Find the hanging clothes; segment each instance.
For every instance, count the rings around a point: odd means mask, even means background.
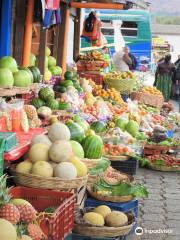
[[[61,23],[61,19],[60,4],[60,0],[41,0],[42,4],[43,23],[43,26],[44,28],[48,28],[54,25],[59,24]]]

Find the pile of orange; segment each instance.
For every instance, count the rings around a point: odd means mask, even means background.
[[[159,95],[159,96],[163,94],[155,87],[149,86],[145,87],[141,90],[142,93],[146,93],[154,95]]]

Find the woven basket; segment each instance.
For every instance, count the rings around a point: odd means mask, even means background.
[[[102,160],[100,159],[91,159],[83,158],[85,159],[80,160],[85,163],[88,169],[91,169],[97,166],[97,164]]]
[[[110,155],[106,155],[103,157],[107,158],[111,161],[127,161],[129,158],[129,156],[122,156],[124,155],[120,156],[114,156]]]
[[[14,168],[11,168],[11,172],[14,177],[14,179],[15,183],[19,185],[28,187],[46,189],[57,190],[61,190],[65,191],[71,189],[76,189],[82,186],[85,186],[87,183],[88,176],[83,177],[70,180],[61,179],[56,177],[45,178],[40,176],[38,176],[31,174],[25,174],[16,172]]]
[[[4,88],[0,88],[0,97],[11,96],[17,95],[16,94],[16,90],[13,88],[6,89]]]
[[[31,89],[30,87],[14,87],[14,89],[17,95],[18,94],[24,94],[28,93]]]
[[[145,93],[135,92],[131,94],[131,98],[132,100],[136,100],[141,103],[144,104],[155,107],[160,108],[162,107],[164,103],[164,99],[163,96],[156,95]]]
[[[112,80],[114,79],[105,79],[105,81],[109,86],[110,87],[114,88],[118,91],[123,94],[131,94],[129,93],[133,92],[134,87],[135,83],[135,80],[130,78],[131,79]]]
[[[131,201],[135,198],[134,197],[133,195],[123,196],[106,196],[95,193],[97,192],[92,191],[92,188],[91,187],[87,187],[87,189],[90,195],[94,198],[101,201],[114,202],[126,202]]]
[[[92,237],[115,237],[124,236],[128,234],[131,230],[133,227],[135,223],[135,221],[134,217],[130,214],[128,216],[129,223],[128,221],[127,225],[119,227],[109,227],[105,226],[101,227],[92,226],[88,226],[81,224],[79,224],[75,223],[73,230],[73,232],[78,233],[85,236]]]
[[[153,170],[165,172],[180,172],[180,167],[176,166],[178,167],[174,167],[160,166],[149,163],[148,165],[148,169],[149,168]]]

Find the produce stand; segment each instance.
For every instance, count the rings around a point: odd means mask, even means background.
[[[92,239],[111,240],[126,239],[126,235],[134,234],[137,223],[139,198],[148,198],[148,188],[134,179],[139,165],[158,171],[180,171],[179,159],[175,150],[179,149],[180,143],[175,134],[167,134],[173,132],[179,126],[180,116],[169,107],[165,118],[162,109],[164,102],[162,95],[155,87],[147,87],[137,74],[130,71],[105,73],[105,69],[108,65],[100,51],[94,50],[79,56],[76,65],[70,66],[66,72],[67,44],[71,7],[76,8],[74,19],[76,31],[74,42],[80,33],[80,8],[89,7],[107,9],[122,9],[128,6],[121,2],[107,1],[103,3],[91,1],[61,1],[62,22],[56,27],[56,47],[46,48],[47,32],[41,25],[40,35],[39,64],[41,73],[35,64],[27,68],[18,68],[15,59],[10,59],[11,64],[8,65],[10,84],[0,74],[0,94],[3,98],[1,104],[1,130],[11,135],[14,148],[4,153],[5,149],[3,140],[0,152],[0,188],[7,190],[4,194],[7,200],[11,192],[13,198],[11,203],[15,206],[16,198],[21,198],[29,202],[25,207],[33,208],[34,217],[26,223],[21,216],[23,211],[20,206],[16,208],[20,216],[15,222],[2,216],[14,226],[25,225],[30,236],[29,226],[38,228],[41,234],[40,240],[45,234],[45,239],[59,240],[68,239],[70,231],[79,240],[87,239],[87,235]],[[33,10],[35,1],[28,1],[27,8],[23,58],[23,66],[29,66],[33,29]],[[6,178],[3,174],[3,158],[8,164],[8,173],[16,186],[8,191]],[[12,102],[17,98],[23,99],[21,108]],[[131,94],[131,98],[127,102],[123,101],[122,94]],[[115,220],[114,211],[122,221]],[[76,54],[79,48],[76,44],[80,41],[74,43]],[[1,59],[1,65],[5,64],[6,59]],[[44,62],[45,55],[49,62]],[[15,132],[14,127],[20,128]],[[106,220],[111,216],[111,221]],[[47,68],[44,72],[45,64]],[[146,164],[142,164],[143,160]]]

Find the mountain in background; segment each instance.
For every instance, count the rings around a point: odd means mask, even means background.
[[[156,14],[154,15],[169,16],[180,16],[180,0],[149,0],[148,2],[152,3],[151,4],[151,10],[153,15]]]

